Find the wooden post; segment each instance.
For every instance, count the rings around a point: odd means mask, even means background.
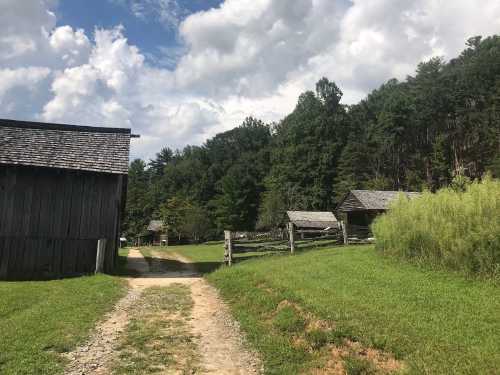
[[[95,273],[102,273],[104,268],[104,264],[106,245],[106,239],[99,239],[97,244],[97,248],[96,263]]]
[[[342,233],[343,233],[344,243],[346,245],[348,244],[347,227],[346,221],[341,221]]]
[[[289,242],[291,254],[293,254],[295,250],[294,232],[295,232],[294,228],[294,224],[291,222],[288,223],[289,238]]]
[[[232,265],[232,236],[231,231],[224,231],[224,238],[225,236],[224,245],[224,251],[225,249],[224,256],[224,262],[230,266]]]

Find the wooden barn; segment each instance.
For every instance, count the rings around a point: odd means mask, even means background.
[[[148,233],[149,232],[152,245],[168,245],[168,233],[162,220],[151,220],[147,228]]]
[[[131,129],[89,127],[4,120],[0,120],[0,279],[43,279],[91,273],[95,271],[98,239],[104,251],[104,272],[113,271],[117,254],[121,214],[124,208],[128,168]]]
[[[371,232],[370,226],[375,218],[380,214],[386,211],[389,207],[391,202],[397,198],[400,193],[404,194],[409,200],[421,194],[417,192],[390,191],[354,190],[351,190],[341,201],[337,207],[337,211],[342,218],[342,224],[344,235],[344,243],[361,242],[372,239],[373,236]]]

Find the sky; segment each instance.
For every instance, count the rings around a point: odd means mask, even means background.
[[[217,133],[236,127],[248,116],[254,116],[266,122],[278,121],[293,110],[300,94],[314,88],[316,82],[324,76],[336,82],[344,93],[343,103],[356,103],[389,78],[403,79],[414,73],[417,64],[434,56],[451,59],[464,49],[466,40],[471,36],[500,34],[500,1],[494,0],[24,0],[0,0],[0,118],[130,128],[142,138],[133,139],[131,157],[152,158],[162,147],[181,148],[188,144],[198,145]]]

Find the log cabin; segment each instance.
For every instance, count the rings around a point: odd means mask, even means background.
[[[410,199],[417,197],[421,194],[417,192],[392,191],[354,190],[350,190],[340,202],[337,207],[338,216],[342,218],[342,226],[344,237],[344,243],[371,242],[373,236],[370,226],[375,218],[389,209],[391,203],[401,194]]]

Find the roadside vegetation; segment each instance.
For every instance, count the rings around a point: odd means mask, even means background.
[[[376,246],[383,254],[412,260],[421,263],[458,270],[468,274],[475,274],[500,278],[500,181],[486,178],[482,181],[463,185],[464,192],[460,187],[443,189],[434,194],[427,192],[417,199],[409,200],[402,198],[395,202],[390,211],[377,219],[373,226],[373,231],[377,240]]]
[[[60,354],[70,351],[78,344],[86,339],[97,322],[125,293],[125,285],[121,279],[104,275],[98,275],[60,280],[37,282],[0,282],[0,375],[39,374],[49,375],[63,373],[64,361]]]
[[[218,288],[252,343],[262,354],[268,374],[291,374],[301,372],[327,373],[322,371],[343,369],[350,374],[396,372],[446,374],[495,373],[500,366],[500,288],[492,282],[481,280],[468,280],[456,273],[425,269],[380,256],[372,246],[352,246],[318,250],[285,257],[269,257],[247,261],[233,267],[222,267],[206,277]],[[199,252],[190,251],[193,261],[208,255],[199,247]]]

